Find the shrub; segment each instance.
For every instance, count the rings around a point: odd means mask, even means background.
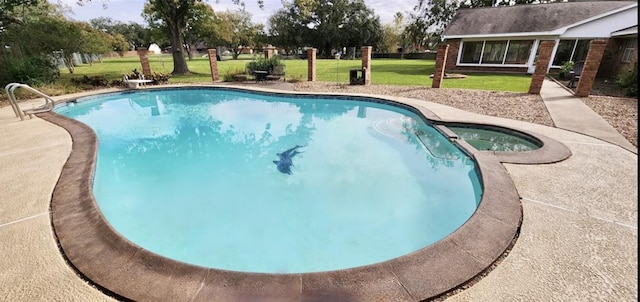
[[[260,57],[251,62],[247,63],[247,69],[251,74],[252,72],[257,70],[268,71],[270,74],[273,70],[273,66],[284,65],[280,60],[281,59],[277,56],[273,56],[273,57],[268,59],[264,57]]]
[[[125,84],[123,80],[117,79],[116,80],[112,80],[110,83],[111,88],[112,87],[116,87],[125,86]]]
[[[53,59],[47,56],[34,56],[17,58],[19,57],[8,56],[4,58],[6,77],[5,81],[10,82],[18,82],[33,86],[38,86],[47,83],[51,83],[60,77],[60,72],[58,67]],[[2,82],[3,86],[7,84]]]
[[[104,76],[92,76],[90,77],[86,75],[85,75],[81,78],[73,78],[72,77],[71,82],[75,84],[83,84],[90,85],[96,87],[103,86],[107,86],[109,82]]]
[[[172,76],[170,74],[158,73],[154,72],[154,73],[148,76],[148,78],[144,78],[150,80],[154,81],[152,83],[153,85],[166,84],[169,82],[169,78]]]
[[[303,76],[301,75],[292,75],[294,76],[290,76],[287,80],[291,83],[295,83],[302,82],[303,80]]]
[[[223,82],[233,82],[237,81],[237,75],[243,75],[247,73],[243,70],[239,68],[234,69],[236,70],[227,69],[227,70],[222,76]]]
[[[130,79],[140,79],[141,77],[141,73],[134,68],[132,71],[132,73],[127,76],[129,80]]]
[[[623,90],[627,96],[634,97],[638,97],[637,70],[637,64],[635,64],[633,69],[626,73],[621,74],[619,77],[618,83]]]
[[[564,61],[560,68],[560,72],[562,72],[568,75],[572,70],[573,72],[574,62],[572,61]]]

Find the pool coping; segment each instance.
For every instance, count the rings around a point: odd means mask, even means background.
[[[92,193],[93,177],[97,152],[97,138],[92,129],[80,122],[49,112],[37,116],[67,130],[72,137],[73,147],[52,194],[51,211],[53,229],[61,250],[70,265],[83,277],[110,295],[123,299],[163,301],[200,301],[274,298],[280,300],[384,300],[419,301],[442,296],[462,286],[489,269],[510,247],[517,236],[522,220],[522,208],[517,190],[501,162],[528,164],[558,162],[572,155],[565,146],[553,139],[529,132],[544,143],[542,148],[522,153],[479,151],[462,141],[450,136],[476,160],[484,188],[484,193],[479,207],[469,220],[457,230],[439,242],[409,254],[376,264],[342,270],[316,273],[283,274],[246,273],[200,267],[168,259],[145,250],[123,238],[106,221],[98,208]],[[420,111],[428,119],[437,123],[447,124],[427,109],[404,103]],[[306,93],[277,91],[281,93],[303,95],[329,95]],[[378,100],[403,102],[394,98],[378,96]],[[243,91],[263,91],[255,89],[234,88]]]

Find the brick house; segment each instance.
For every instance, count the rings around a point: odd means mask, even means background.
[[[595,39],[607,41],[607,45],[603,52],[602,59],[597,75],[601,77],[615,77],[621,72],[626,72],[637,63],[637,45],[638,2],[634,1],[591,1],[587,2],[566,2],[466,9],[459,9],[442,35],[445,44],[449,44],[449,53],[445,67],[447,71],[466,72],[473,71],[533,73],[537,58],[537,53],[541,40],[555,40],[550,69],[557,70],[566,61],[584,61],[591,41]]]

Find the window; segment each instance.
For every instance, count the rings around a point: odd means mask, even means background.
[[[635,38],[631,39],[627,39],[627,40],[624,47],[622,58],[622,62],[631,62],[633,58],[634,51],[636,51],[637,39],[638,38]]]
[[[571,60],[571,57],[575,43],[575,40],[560,40],[558,45],[554,59],[552,65],[560,66],[561,65],[565,62]]]
[[[589,47],[590,43],[590,40],[578,40],[576,44],[576,45],[572,59],[572,61],[576,62],[581,61],[585,61]]]
[[[526,64],[528,60],[533,43],[533,40],[524,40],[522,41],[510,41],[508,48],[507,53],[504,64]]]
[[[460,63],[473,64],[487,64],[500,65],[507,64],[524,65],[528,61],[533,44],[533,40],[501,40],[497,41],[477,41],[463,42]]]
[[[580,61],[585,61],[589,47],[590,40],[560,40],[556,52],[552,65],[557,66],[561,66],[564,62],[569,61],[577,62]]]
[[[483,41],[478,41],[480,42],[464,42],[462,52],[462,56],[460,62],[463,63],[479,63],[480,61],[480,56],[482,51]]]
[[[486,41],[485,44],[482,58],[481,63],[484,64],[502,64],[506,48],[507,41]]]

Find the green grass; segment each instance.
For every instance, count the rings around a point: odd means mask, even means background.
[[[372,77],[372,84],[405,85],[431,87],[432,81],[429,77],[434,71],[435,60],[428,60],[373,59],[371,67]],[[520,92],[527,92],[531,81],[531,75],[509,74],[468,73],[465,79],[444,79],[442,87],[449,88],[472,89]],[[103,76],[110,80],[122,79],[122,74],[129,73],[135,68],[141,70],[140,62],[138,57],[127,57],[123,58],[107,58],[100,62],[96,62],[91,65],[86,64],[76,67],[74,74],[69,74],[67,70],[62,70],[61,82],[68,82],[72,77],[93,76]],[[361,67],[361,60],[349,60],[321,59],[316,62],[316,80],[325,82],[348,83],[350,70]],[[207,58],[198,57],[186,63],[193,74],[188,76],[172,76],[169,83],[212,83],[209,64]],[[287,78],[305,81],[307,77],[307,61],[299,59],[284,60]],[[250,55],[243,55],[240,59],[236,60],[229,59],[218,62],[218,71],[221,76],[229,71],[244,70],[247,63],[254,57]],[[169,73],[173,70],[172,58],[166,55],[154,55],[149,57],[152,72]]]

